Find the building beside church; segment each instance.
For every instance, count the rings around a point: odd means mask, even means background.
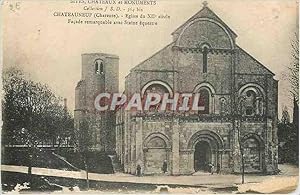
[[[162,164],[166,161],[168,173],[174,175],[191,174],[197,171],[206,171],[208,163],[212,163],[224,173],[236,173],[241,172],[241,147],[244,154],[245,171],[272,174],[277,172],[277,161],[278,157],[277,146],[278,81],[274,80],[274,74],[262,64],[236,44],[237,34],[224,23],[211,9],[204,5],[202,9],[179,27],[172,33],[173,41],[144,61],[132,68],[125,81],[125,94],[129,97],[135,93],[143,95],[154,92],[160,94],[168,92],[171,98],[175,93],[200,93],[200,99],[199,104],[205,108],[200,111],[173,112],[169,111],[126,111],[122,108],[115,112],[95,112],[94,99],[99,92],[113,93],[118,91],[118,56],[99,53],[82,55],[82,78],[77,85],[76,89],[75,112],[75,127],[79,136],[85,130],[84,121],[88,123],[88,133],[91,137],[90,150],[107,152],[116,154],[126,173],[135,174],[138,164],[143,174],[158,174],[162,172]]]
[[[205,109],[198,112],[162,112],[158,111],[130,112],[119,110],[117,114],[116,135],[116,151],[125,172],[135,174],[137,166],[140,165],[143,174],[156,174],[162,172],[163,161],[167,162],[169,174],[189,174],[207,169],[207,163],[213,163],[221,172],[234,173],[241,172],[241,162],[240,143],[244,154],[245,172],[258,172],[268,174],[277,173],[277,121],[278,81],[273,78],[274,74],[262,64],[236,44],[237,34],[220,19],[211,9],[205,6],[172,33],[173,38],[172,42],[132,69],[126,78],[125,85],[125,94],[129,96],[135,93],[140,93],[144,95],[150,92],[173,94],[187,92],[200,93],[200,102]]]

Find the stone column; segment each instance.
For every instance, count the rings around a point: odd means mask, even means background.
[[[211,113],[215,114],[215,97],[213,93],[211,96],[212,101],[211,112]]]
[[[266,169],[267,173],[273,173],[275,171],[274,168],[273,150],[272,143],[272,121],[271,119],[267,119],[266,139],[265,140],[265,159]]]
[[[174,175],[178,175],[180,173],[179,170],[180,156],[179,155],[179,123],[178,119],[174,119],[173,121],[172,132],[172,165],[172,174]]]
[[[136,125],[136,121],[132,122],[132,127],[129,139],[131,140],[130,147],[131,148],[130,153],[131,157],[130,162],[130,172],[131,174],[135,174],[136,161],[135,160],[136,155],[135,152],[135,139]]]
[[[135,134],[136,140],[136,165],[140,164],[142,173],[144,172],[144,157],[143,150],[143,121],[141,117],[137,117],[139,118],[136,118],[136,130]]]
[[[188,153],[189,157],[189,165],[188,169],[190,174],[194,173],[195,172],[194,167],[194,150],[192,149],[188,151],[190,152]]]
[[[218,153],[218,161],[216,165],[216,171],[218,167],[218,163],[220,167],[220,168],[219,172],[220,171],[221,173],[222,165],[223,151],[219,150]]]
[[[260,99],[258,98],[256,98],[255,103],[256,110],[255,111],[257,115],[258,115],[262,114],[260,112]]]
[[[130,120],[127,119],[129,119],[127,111],[125,111],[125,115],[124,120],[125,118],[124,125],[124,146],[125,144],[124,150],[125,148],[124,155],[124,169],[127,174],[129,171],[129,148],[130,144],[128,143],[130,143],[128,139],[129,135],[128,137],[129,132],[130,134],[128,126],[130,125]]]
[[[221,163],[220,161],[221,168],[221,172],[224,173],[232,173],[232,168],[230,162],[229,164],[231,156],[229,155],[231,155],[231,151],[230,150],[226,150],[221,153],[222,154]]]

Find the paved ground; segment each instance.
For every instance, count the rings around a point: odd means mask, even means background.
[[[260,175],[245,175],[245,184],[240,186],[241,180],[241,175],[216,175],[218,174],[211,175],[206,173],[202,173],[190,176],[151,176],[137,177],[132,175],[120,173],[114,174],[103,174],[89,173],[89,180],[112,182],[143,183],[148,184],[168,185],[173,184],[183,186],[183,185],[190,186],[201,186],[218,188],[227,187],[238,186],[241,192],[245,192],[249,190],[253,190],[259,192],[272,192],[284,189],[295,189],[298,183],[298,177],[299,171],[297,167],[290,165],[280,165],[281,173],[278,175],[258,176]],[[32,174],[48,176],[52,176],[69,178],[84,179],[86,178],[86,172],[56,170],[56,169],[37,168],[33,167],[32,170]],[[1,167],[3,171],[27,173],[28,168],[21,166],[2,165]]]

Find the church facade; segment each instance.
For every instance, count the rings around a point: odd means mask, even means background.
[[[278,155],[277,148],[277,111],[278,81],[274,79],[274,74],[262,64],[236,44],[237,34],[226,25],[211,9],[205,6],[172,33],[173,38],[172,42],[132,69],[126,78],[125,85],[125,93],[128,97],[135,93],[143,95],[150,93],[167,93],[171,96],[175,93],[200,93],[200,104],[205,107],[202,111],[174,112],[163,111],[131,112],[120,109],[116,114],[115,136],[116,140],[116,152],[125,172],[135,174],[139,165],[143,174],[158,174],[162,172],[163,162],[167,163],[168,173],[174,175],[191,174],[197,171],[206,171],[208,162],[214,164],[217,169],[224,173],[241,173],[242,158],[243,154],[245,172],[256,172],[268,174],[276,173],[278,169],[277,164]]]

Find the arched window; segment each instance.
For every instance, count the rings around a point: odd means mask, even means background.
[[[144,99],[146,99],[148,93],[155,93],[160,95],[161,97],[161,102],[155,105],[151,106],[150,106],[149,110],[152,111],[158,111],[160,106],[161,105],[164,94],[169,93],[170,93],[166,87],[160,84],[153,84],[149,86],[145,89],[144,95],[143,93]]]
[[[202,89],[200,89],[199,92],[200,96],[199,99],[198,106],[203,106],[204,108],[204,110],[201,110],[197,113],[202,114],[209,114],[209,102],[210,94],[208,90],[204,88]]]
[[[95,73],[98,74],[104,74],[104,68],[103,61],[101,59],[97,59],[95,62],[94,67],[95,65]]]
[[[208,83],[204,82],[197,85],[195,87],[193,91],[193,93],[199,93],[200,95],[199,99],[198,106],[204,106],[204,110],[198,112],[198,114],[212,114],[214,113],[215,103],[214,98],[216,93],[212,85]]]
[[[227,103],[226,98],[222,97],[221,99],[220,97],[220,114],[227,114],[228,112]]]
[[[250,83],[243,86],[239,89],[239,99],[240,99],[239,103],[240,109],[244,115],[249,116],[259,115],[263,115],[264,113],[264,104],[265,94],[263,88],[257,84],[253,83]]]
[[[171,87],[166,83],[161,81],[155,80],[153,81],[151,81],[144,85],[141,90],[142,95],[146,94],[144,93],[155,92],[160,92],[158,91],[165,93],[169,93],[171,97],[172,95],[173,97],[173,92]]]
[[[207,73],[207,62],[208,52],[208,48],[209,47],[205,46],[203,48],[203,73]]]
[[[259,92],[259,91],[254,90],[250,89],[246,89],[244,93],[240,97],[241,101],[240,103],[241,109],[244,115],[248,116],[261,115],[263,114],[263,98]]]
[[[255,112],[255,108],[256,104],[255,106],[256,100],[256,93],[254,91],[250,90],[246,92],[245,101],[245,114],[249,116],[249,115],[253,115]]]
[[[145,92],[146,94],[149,93],[156,93],[162,95],[166,94],[164,93],[169,93],[167,89],[163,86],[159,84],[154,84],[150,85],[150,86],[146,88]]]

